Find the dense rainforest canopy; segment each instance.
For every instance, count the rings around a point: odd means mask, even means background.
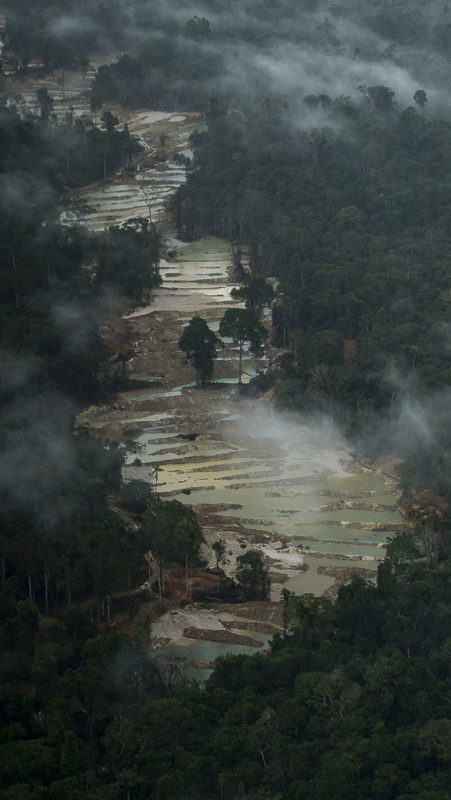
[[[336,604],[321,599],[285,597],[287,634],[274,641],[271,654],[262,656],[237,656],[220,661],[204,689],[164,682],[147,655],[148,630],[137,631],[131,639],[115,633],[96,635],[94,626],[81,611],[73,607],[57,620],[41,618],[29,600],[3,609],[3,651],[0,708],[2,723],[1,800],[44,800],[63,797],[73,800],[88,796],[97,800],[131,798],[135,800],[191,797],[201,800],[245,798],[276,800],[374,798],[382,800],[445,800],[449,796],[451,724],[449,720],[451,595],[449,570],[427,571],[410,568],[397,576],[391,564],[377,589],[358,578],[341,590]]]
[[[83,434],[73,435],[73,420],[78,406],[107,397],[122,380],[121,361],[110,353],[99,331],[99,319],[113,301],[116,288],[136,300],[157,283],[158,241],[148,228],[114,230],[107,236],[92,237],[79,226],[63,228],[58,222],[64,206],[57,203],[63,187],[78,185],[103,174],[104,152],[111,153],[111,167],[127,161],[129,149],[137,147],[127,132],[100,130],[69,118],[61,125],[45,117],[21,119],[13,106],[0,108],[1,217],[0,221],[1,385],[1,550],[3,587],[9,602],[16,604],[27,596],[47,611],[61,601],[89,595],[102,596],[105,590],[125,586],[138,575],[144,547],[139,534],[133,537],[108,510],[107,494],[120,488],[124,449],[115,444],[106,447]],[[117,573],[118,558],[125,569]]]
[[[1,99],[7,80],[76,67],[86,71],[91,54],[116,52],[118,57],[97,71],[90,94],[91,108],[103,118],[101,127],[70,114],[58,122],[45,86],[37,91],[38,116],[23,115],[7,95],[0,105],[0,411],[1,584],[0,589],[0,800],[174,800],[178,798],[272,800],[446,800],[451,779],[449,503],[451,499],[450,326],[451,117],[447,85],[451,54],[451,11],[445,3],[296,0],[204,1],[199,8],[187,1],[4,0],[0,10],[6,19],[0,86]],[[162,675],[148,656],[149,629],[136,624],[133,634],[112,633],[106,624],[112,597],[143,581],[143,554],[152,548],[161,560],[197,560],[203,536],[194,514],[176,501],[159,502],[142,482],[122,485],[123,446],[104,445],[73,426],[78,408],[110,397],[124,382],[123,359],[110,351],[99,329],[102,312],[120,297],[137,304],[158,284],[159,236],[144,220],[94,236],[81,227],[59,225],[66,191],[105,178],[127,163],[140,147],[125,125],[120,131],[107,104],[205,112],[207,125],[192,136],[193,160],[187,161],[188,181],[172,204],[181,236],[188,240],[210,231],[248,249],[254,280],[240,290],[253,316],[252,290],[274,276],[273,345],[279,352],[278,365],[265,380],[280,406],[332,415],[365,452],[401,455],[400,490],[411,505],[414,528],[391,542],[376,586],[357,579],[341,589],[337,601],[283,594],[284,628],[268,655],[220,660],[204,689]],[[240,562],[240,583],[255,599],[268,596],[267,576],[257,556],[248,553]],[[208,351],[199,369],[199,382],[210,377],[216,341],[194,317]],[[253,340],[252,333],[229,332],[239,342]],[[258,348],[265,334],[254,327]],[[117,514],[117,501],[131,517]]]

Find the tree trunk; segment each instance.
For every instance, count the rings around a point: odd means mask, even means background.
[[[48,568],[45,568],[44,573],[45,598],[45,605],[46,615],[50,614],[49,613],[49,582],[50,574]]]
[[[178,236],[179,239],[182,239],[182,217],[181,202],[180,197],[178,191],[176,194],[176,224]]]

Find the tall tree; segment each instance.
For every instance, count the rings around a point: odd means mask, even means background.
[[[235,344],[239,344],[239,379],[238,381],[241,385],[242,371],[242,359],[243,345],[247,340],[250,344],[250,349],[258,355],[268,334],[255,313],[244,309],[235,308],[226,310],[223,318],[220,323],[219,332],[220,336],[225,337],[231,337]]]
[[[256,550],[251,550],[237,558],[237,565],[236,578],[247,600],[263,600],[268,598],[270,589],[270,580],[268,571],[264,563],[263,557],[261,552]]]
[[[203,538],[202,532],[193,509],[176,500],[158,502],[147,514],[146,523],[147,540],[151,550],[161,559],[184,564],[187,557],[191,562],[197,561]]]
[[[235,299],[243,299],[246,305],[246,309],[257,313],[263,306],[271,303],[274,298],[274,288],[261,276],[249,276],[245,281],[244,285],[238,288],[232,289],[231,296]]]
[[[186,355],[187,360],[191,362],[196,371],[196,381],[198,386],[205,387],[208,380],[212,377],[214,368],[214,360],[216,357],[216,344],[218,340],[214,332],[210,330],[206,321],[199,316],[195,316],[190,321],[184,331],[179,340],[179,347]]]

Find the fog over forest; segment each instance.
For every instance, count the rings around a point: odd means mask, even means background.
[[[147,50],[149,54],[163,43],[170,49],[174,46],[185,52],[192,52],[192,43],[186,35],[189,20],[208,20],[208,32],[194,31],[195,51],[211,61],[215,69],[215,75],[201,75],[201,81],[209,80],[209,90],[215,93],[232,91],[236,95],[268,91],[297,105],[304,95],[325,93],[331,96],[354,95],[362,85],[384,84],[393,88],[400,103],[410,102],[414,91],[420,87],[427,91],[435,111],[447,107],[447,86],[450,43],[450,13],[445,3],[382,3],[372,2],[332,4],[320,2],[301,3],[277,2],[269,8],[262,2],[238,3],[126,2],[122,1],[107,4],[61,2],[43,9],[40,3],[17,3],[7,6],[11,42],[25,58],[43,56],[58,65],[87,56],[92,49],[108,52]]]
[[[451,150],[451,7],[443,0],[202,0],[0,0],[0,800],[448,800],[451,777]]]

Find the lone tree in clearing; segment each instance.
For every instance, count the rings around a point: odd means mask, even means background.
[[[198,316],[194,316],[188,324],[179,340],[179,347],[186,355],[187,360],[191,362],[196,371],[196,381],[198,386],[205,387],[208,380],[212,377],[214,369],[214,360],[216,357],[216,344],[218,340],[214,332],[210,330],[206,321]]]
[[[269,597],[270,589],[270,581],[268,569],[266,568],[261,551],[250,550],[237,558],[237,564],[236,579],[241,590],[246,600],[264,600]]]
[[[242,369],[242,358],[243,346],[246,341],[250,342],[250,348],[253,353],[258,354],[262,347],[264,341],[267,337],[267,331],[260,322],[256,314],[245,309],[233,308],[226,311],[219,327],[219,334],[223,337],[230,337],[235,344],[239,344],[239,377],[238,381],[241,385]]]
[[[224,540],[218,538],[212,545],[212,549],[215,555],[216,567],[219,569],[221,563],[226,563],[226,546]]]

